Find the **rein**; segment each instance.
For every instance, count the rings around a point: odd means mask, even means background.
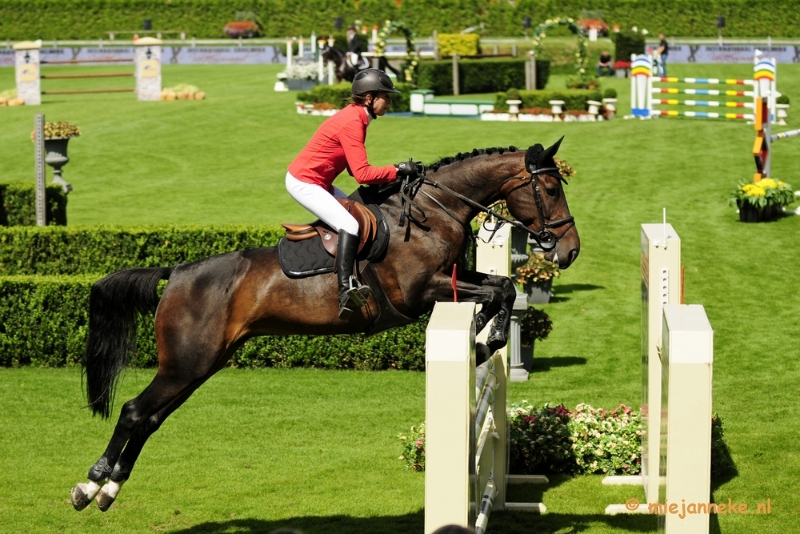
[[[544,205],[538,183],[538,175],[550,171],[558,171],[557,167],[530,170],[530,182],[533,188],[534,197],[541,226],[540,230],[531,230],[519,221],[510,219],[479,203],[427,177],[427,169],[423,169],[422,174],[413,180],[405,178],[401,186],[401,214],[399,226],[403,227],[406,218],[417,224],[422,224],[427,218],[424,211],[413,200],[418,191],[438,205],[445,213],[465,227],[469,227],[468,223],[462,223],[454,213],[429,193],[420,189],[423,183],[444,191],[501,222],[495,225],[492,235],[499,230],[503,224],[509,224],[528,233],[542,249],[548,251],[554,248],[561,236],[556,237],[550,230],[568,224],[574,225],[574,217],[570,216],[551,222],[545,222]],[[422,215],[422,221],[415,218],[412,213],[413,208]],[[503,182],[503,186],[510,181],[518,178],[511,178]]]

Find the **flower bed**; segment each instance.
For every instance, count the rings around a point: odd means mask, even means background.
[[[257,37],[260,35],[261,29],[257,23],[249,20],[245,20],[243,21],[234,21],[226,23],[223,28],[223,32],[228,36],[234,38],[246,38]]]

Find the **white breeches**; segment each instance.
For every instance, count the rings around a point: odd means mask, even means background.
[[[286,177],[286,188],[289,193],[299,204],[337,231],[337,233],[343,230],[353,235],[358,235],[359,231],[358,223],[336,199],[341,198],[346,198],[348,195],[334,186],[334,194],[332,195],[325,189],[318,185],[304,182],[297,179],[287,172]]]

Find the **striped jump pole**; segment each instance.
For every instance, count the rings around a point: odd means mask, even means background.
[[[652,56],[640,55],[632,55],[631,78],[632,104],[632,113],[634,117],[645,118],[663,116],[744,120],[755,120],[755,113],[727,113],[654,109],[654,105],[663,106],[743,108],[755,110],[756,106],[755,99],[761,96],[767,97],[772,119],[774,116],[776,66],[775,60],[756,57],[753,79],[734,79],[687,77],[654,77]],[[740,98],[738,100],[703,100],[671,98],[667,99],[656,96],[661,94],[678,95],[697,95]],[[654,87],[653,83],[696,85],[748,86],[742,89],[711,89],[688,87]]]

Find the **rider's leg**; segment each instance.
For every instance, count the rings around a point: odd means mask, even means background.
[[[294,199],[309,211],[337,231],[339,237],[336,260],[339,291],[339,317],[346,320],[355,309],[364,305],[370,294],[369,287],[361,286],[354,274],[354,267],[358,244],[359,227],[357,222],[333,195],[320,186],[300,181],[287,172],[286,181],[287,190]],[[341,191],[334,187],[334,195],[344,195]]]

